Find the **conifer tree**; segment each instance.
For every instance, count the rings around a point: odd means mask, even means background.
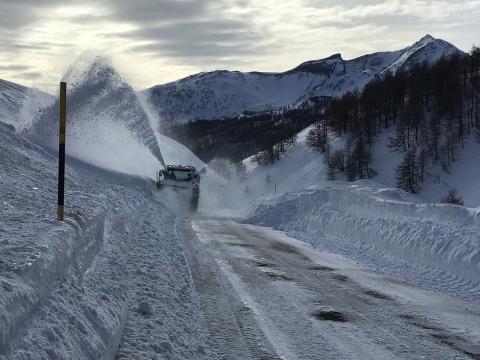
[[[459,195],[457,194],[457,190],[455,189],[453,189],[449,191],[446,197],[444,197],[441,201],[442,203],[446,203],[458,205],[463,205],[464,203],[463,198]]]
[[[406,191],[410,192],[414,194],[420,190],[420,174],[417,167],[416,156],[416,149],[412,147],[406,154],[402,162],[396,171],[397,186],[402,189]]]

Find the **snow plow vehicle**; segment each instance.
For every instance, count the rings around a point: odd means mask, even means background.
[[[166,165],[164,169],[160,170],[156,181],[156,185],[159,190],[171,188],[175,191],[186,192],[190,197],[190,201],[191,209],[196,210],[198,207],[199,196],[200,176],[195,167],[188,165],[185,166],[181,165]]]

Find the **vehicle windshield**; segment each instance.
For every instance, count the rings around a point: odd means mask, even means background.
[[[188,171],[180,171],[176,170],[178,171],[174,171],[175,178],[179,180],[187,180],[191,178],[190,172]]]

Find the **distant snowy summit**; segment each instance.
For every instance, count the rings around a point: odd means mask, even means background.
[[[226,117],[239,115],[246,111],[255,111],[271,109],[299,104],[314,96],[338,96],[350,91],[361,88],[376,76],[380,76],[388,72],[407,70],[412,64],[424,62],[431,64],[443,56],[450,56],[454,54],[464,54],[461,50],[446,41],[427,35],[408,47],[397,51],[372,53],[350,60],[344,60],[339,53],[324,59],[305,62],[291,70],[279,73],[245,72],[223,70],[199,73],[164,85],[158,85],[144,91],[156,111],[164,121],[187,122],[202,119],[220,119]]]

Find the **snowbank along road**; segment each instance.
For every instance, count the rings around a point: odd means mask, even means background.
[[[317,248],[341,255],[360,262],[368,267],[409,281],[423,287],[433,288],[467,300],[480,301],[480,236],[479,232],[480,218],[480,210],[448,204],[425,203],[416,197],[399,189],[387,188],[369,180],[360,180],[352,183],[339,181],[331,182],[320,182],[316,186],[295,192],[291,192],[259,205],[248,221],[257,225],[272,227],[286,232],[291,236],[308,243]]]
[[[175,216],[155,200],[153,183],[145,179],[106,171],[69,159],[66,173],[68,206],[64,223],[57,221],[54,212],[56,200],[56,159],[47,152],[14,132],[13,128],[0,124],[0,196],[1,200],[0,217],[0,359],[113,359],[206,359],[210,358],[200,310],[186,261],[175,230]]]
[[[192,221],[192,234],[185,237],[185,248],[211,340],[219,359],[480,359],[480,311],[477,306],[437,293],[424,290],[405,282],[365,269],[340,256],[318,251],[280,232],[267,228],[238,223],[227,219],[198,217]]]

